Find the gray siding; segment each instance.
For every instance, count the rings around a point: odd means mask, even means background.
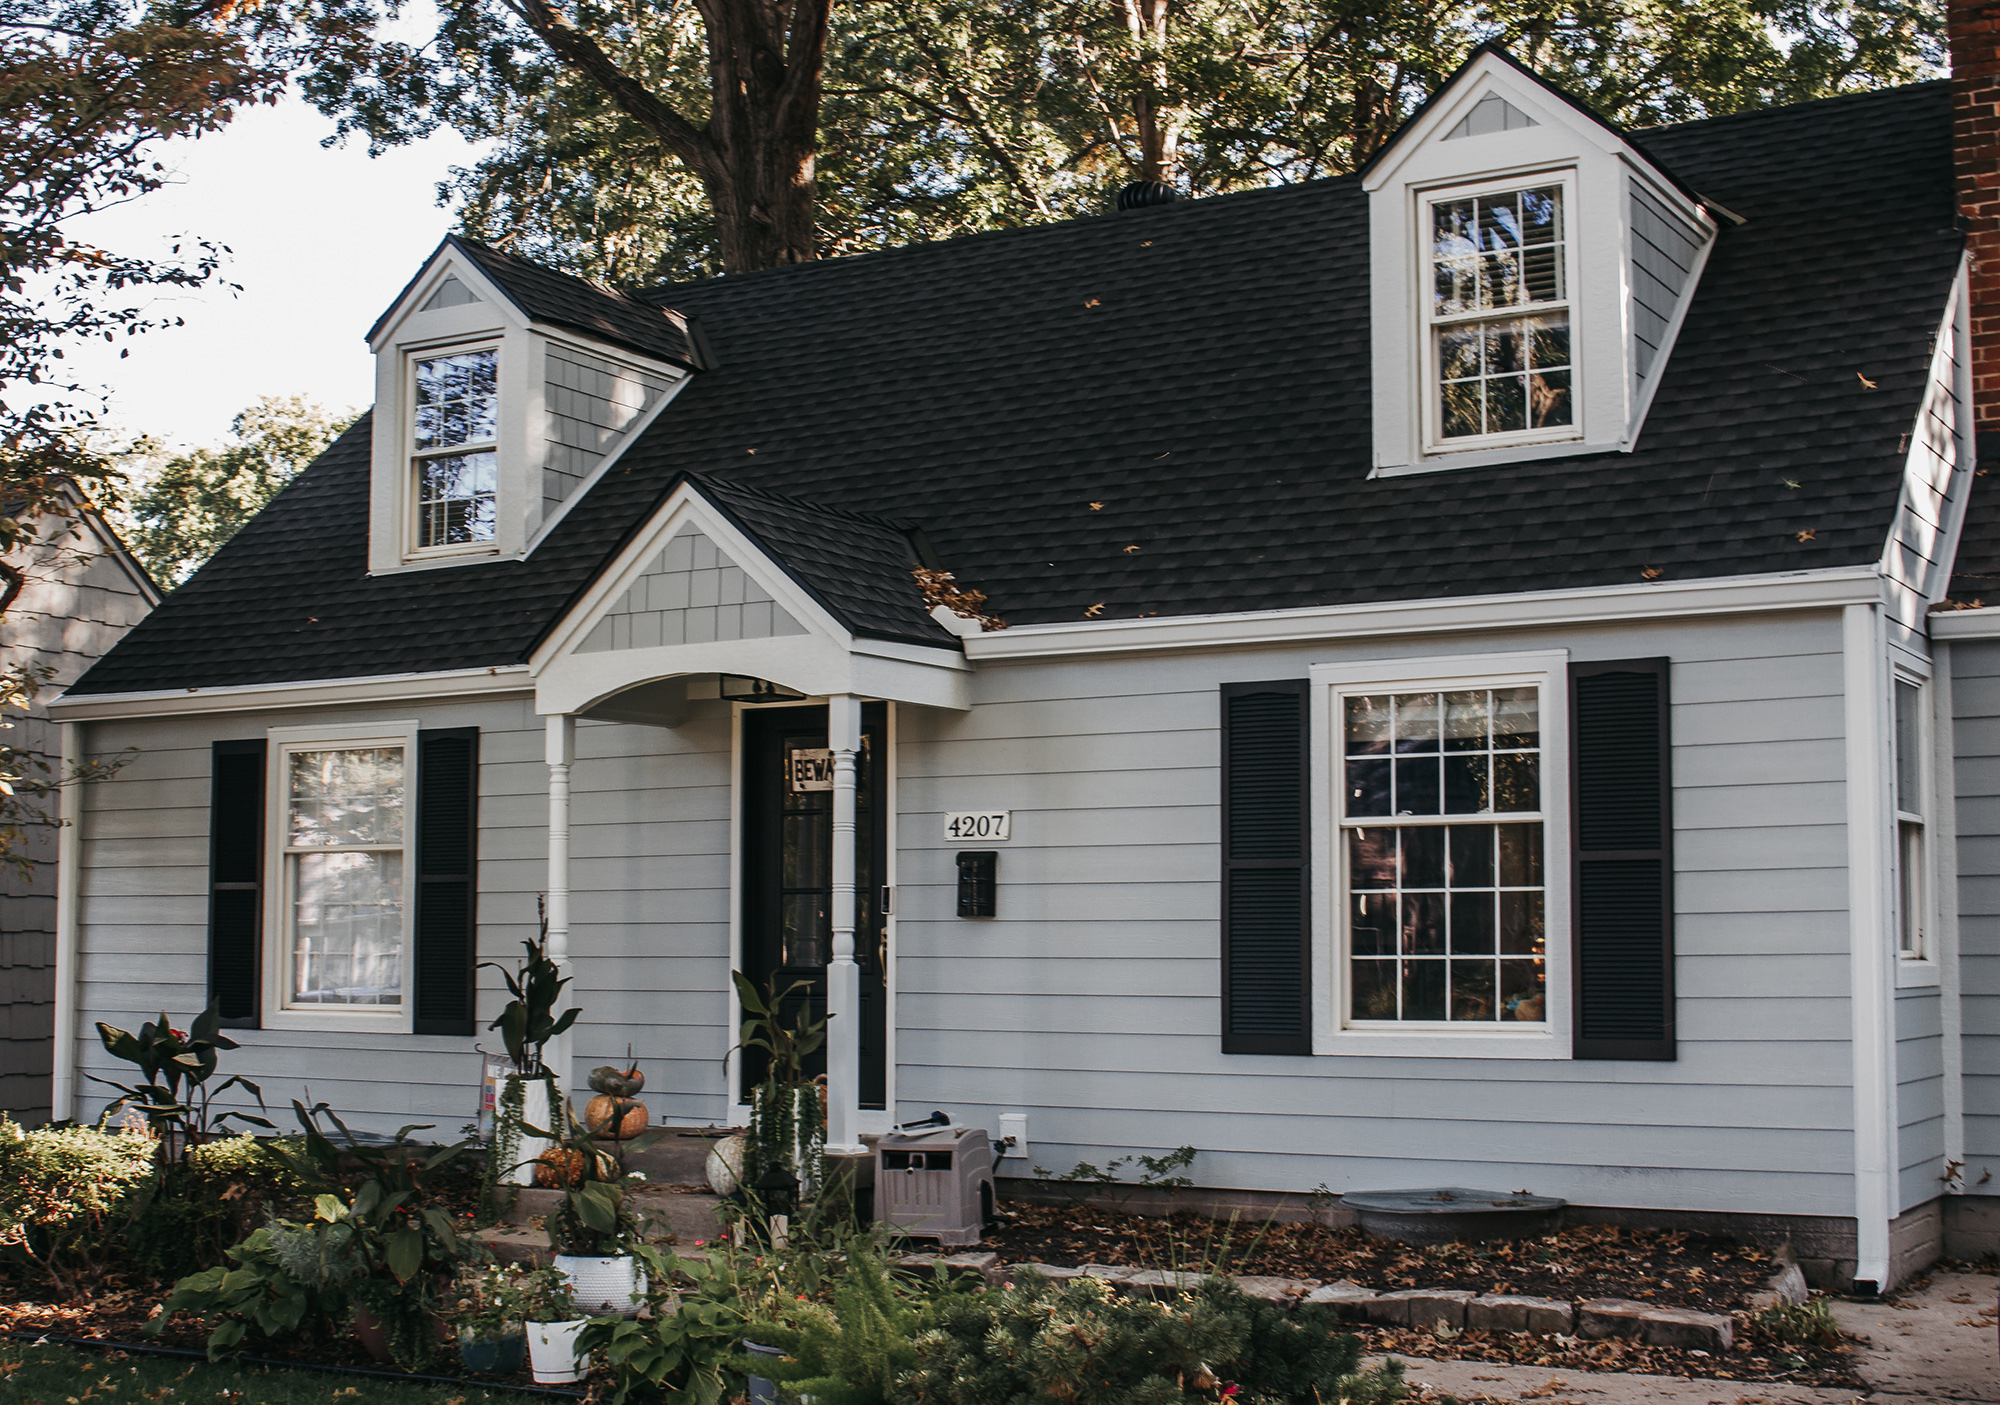
[[[760,639],[804,634],[807,630],[697,528],[681,528],[582,641],[576,651],[584,653],[744,639]]]
[[[417,715],[424,726],[481,728],[478,942],[481,959],[512,962],[535,929],[535,898],[546,885],[547,772],[542,721],[524,699],[92,724],[94,746],[140,746],[139,759],[114,779],[89,788],[81,913],[80,1072],[108,1076],[114,1068],[93,1035],[97,1019],[128,1028],[161,1012],[188,1015],[204,1005],[209,746],[216,739],[259,737],[268,726],[331,725]],[[722,1050],[727,1040],[729,721],[720,704],[676,730],[580,722],[573,805],[575,997],[587,1013],[576,1034],[575,1057],[583,1068],[623,1058],[629,1042],[649,1078],[646,1100],[655,1113],[704,1120],[723,1114]],[[241,1031],[228,1067],[258,1079],[275,1109],[309,1092],[377,1131],[421,1120],[452,1134],[473,1116],[481,1064],[474,1043],[499,1051],[498,1037],[482,1029],[506,998],[494,971],[479,974],[479,1038],[373,1036],[268,1030]],[[104,1089],[79,1078],[84,1112],[103,1106]]]
[[[29,550],[23,563],[29,582],[5,617],[0,646],[0,664],[44,663],[56,669],[47,693],[26,718],[16,722],[6,741],[45,758],[53,773],[60,763],[60,728],[46,718],[45,698],[73,681],[152,607],[133,577],[86,527],[81,535],[63,535]],[[24,850],[36,866],[27,880],[10,868],[0,869],[0,1107],[22,1121],[37,1122],[49,1117],[55,963],[56,835],[53,826],[28,826]]]
[[[1899,990],[1895,1004],[1898,1152],[1900,1180],[1899,1212],[1943,1194],[1945,1103],[1942,1030],[1939,991],[1935,986]]]
[[[1701,234],[1635,183],[1630,186],[1632,319],[1635,382],[1642,384],[1650,374],[1705,242]]]
[[[1988,1194],[2000,1180],[2000,641],[1957,641],[1951,645],[1959,879],[1958,883],[1965,1154],[1964,1183],[1968,1190]]]
[[[1142,1148],[1197,1145],[1203,1183],[1294,1190],[1459,1183],[1525,1187],[1587,1203],[1841,1214],[1853,1211],[1840,627],[1828,616],[1440,641],[981,667],[970,714],[906,713],[900,754],[899,1103],[905,1115],[938,1106],[980,1119],[1025,1110],[1037,1162],[1054,1169]],[[1556,645],[1580,658],[1673,657],[1680,1051],[1674,1064],[1432,1058],[1223,1056],[1218,1049],[1217,685],[1225,681],[1301,677],[1312,663],[1342,658],[1526,649]],[[938,836],[943,811],[1005,807],[1015,812],[1000,866],[1000,916],[973,924],[950,918],[951,847]]]
[[[545,515],[554,511],[590,475],[637,420],[654,407],[671,387],[671,382],[658,375],[551,342],[547,344],[546,403],[548,430],[542,485]]]

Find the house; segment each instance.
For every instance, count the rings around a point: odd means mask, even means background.
[[[28,771],[29,780],[52,780],[85,759],[84,753],[65,749],[63,730],[48,717],[48,701],[70,685],[161,600],[159,588],[73,483],[60,486],[66,515],[37,518],[30,540],[8,564],[20,573],[19,592],[0,614],[0,667],[51,670],[28,709],[0,715],[11,727],[0,742],[44,760],[50,772]],[[57,855],[73,866],[75,832],[36,822],[23,825],[20,852],[31,868],[0,867],[0,1110],[29,1125],[49,1119],[59,943],[58,892],[65,877]]]
[[[1889,1285],[1941,1251],[2000,1245],[2000,938],[1991,886],[2000,831],[2000,607],[1945,611],[1974,475],[1976,425],[2000,418],[2000,217],[1979,202],[2000,176],[1991,44],[1940,82],[1637,133],[1615,130],[1497,49],[1478,52],[1357,177],[1106,212],[1100,217],[622,295],[448,238],[371,330],[376,407],[66,694],[54,711],[87,750],[138,748],[138,760],[85,794],[55,1103],[86,1116],[103,1103],[92,1024],[217,1003],[266,1093],[324,1098],[374,1127],[466,1121],[501,995],[490,972],[545,920],[584,1014],[557,1062],[574,1071],[636,1052],[658,1117],[696,1125],[743,1116],[730,972],[812,983],[832,1014],[828,1143],[836,1150],[935,1107],[1016,1137],[1014,1169],[1195,1145],[1198,1183],[1219,1196],[1461,1184],[1559,1195],[1590,1216],[1788,1237],[1821,1281]]]

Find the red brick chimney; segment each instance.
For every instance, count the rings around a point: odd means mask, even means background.
[[[1972,368],[1976,428],[1981,431],[2000,429],[2000,0],[1948,0],[1948,25],[1954,108],[1953,138],[1958,208],[1970,255]]]

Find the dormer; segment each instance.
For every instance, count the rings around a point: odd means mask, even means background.
[[[1374,467],[1377,477],[1633,447],[1718,227],[1705,205],[1619,133],[1498,50],[1486,46],[1425,104],[1361,174],[1370,208]]]
[[[370,570],[375,574],[525,557],[640,434],[691,376],[696,364],[693,335],[680,315],[456,237],[447,238],[368,335],[377,366],[371,481]]]

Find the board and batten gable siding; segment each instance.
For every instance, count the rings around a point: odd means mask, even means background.
[[[2000,640],[1954,640],[1950,647],[1956,804],[1964,1125],[1963,1182],[1970,1195],[2000,1195]]]
[[[543,721],[524,698],[446,703],[398,704],[89,724],[88,743],[96,750],[138,747],[138,758],[117,776],[89,787],[83,826],[78,1043],[79,1075],[123,1076],[94,1037],[98,1019],[129,1029],[161,1013],[189,1016],[206,1002],[206,900],[210,747],[216,739],[260,737],[271,726],[333,726],[416,717],[424,728],[479,727],[478,956],[512,965],[536,930],[536,896],[547,884],[547,777]],[[572,991],[585,1012],[574,1037],[580,1068],[622,1060],[629,1043],[649,1077],[647,1100],[656,1113],[707,1121],[722,1114],[728,939],[729,722],[720,709],[679,729],[580,722],[573,781]],[[484,1028],[507,998],[495,971],[477,973],[477,1037],[234,1029],[242,1048],[224,1063],[258,1081],[283,1124],[292,1097],[326,1101],[358,1127],[384,1133],[411,1121],[429,1122],[449,1136],[474,1116],[481,1064],[474,1042],[499,1055],[500,1037]],[[80,1111],[91,1116],[107,1102],[106,1089],[79,1076]]]
[[[1587,1203],[1842,1215],[1854,1209],[1841,629],[1832,612],[1726,620],[1191,653],[984,664],[973,679],[975,707],[963,716],[904,709],[900,726],[899,1108],[904,1117],[939,1106],[995,1128],[1001,1112],[1027,1112],[1034,1162],[1054,1170],[1139,1149],[1200,1148],[1194,1174],[1205,1185],[1283,1190],[1438,1184],[1521,1186]],[[1573,660],[1671,657],[1679,1044],[1675,1063],[1221,1054],[1219,1036],[1219,685],[1303,676],[1316,662],[1568,649]],[[954,847],[940,831],[946,811],[1012,809],[1012,839],[1000,848],[998,916],[973,922],[950,916]]]
[[[61,757],[61,728],[47,717],[46,698],[73,682],[153,607],[137,580],[90,532],[29,547],[21,563],[29,580],[5,618],[4,639],[0,639],[0,664],[46,664],[55,670],[46,691],[8,737],[9,744],[43,757],[55,768]],[[29,1124],[49,1118],[54,1024],[56,900],[56,832],[53,826],[26,826],[25,851],[35,864],[33,875],[25,880],[11,868],[0,869],[0,1109]],[[88,554],[80,560],[68,547]]]
[[[1889,615],[1907,641],[1920,631],[1928,604],[1944,595],[1950,563],[1971,482],[1973,464],[1969,441],[1968,371],[1961,358],[1965,292],[1962,279],[1937,334],[1928,381],[1918,417],[1907,440],[1902,493],[1883,563],[1891,584]]]

